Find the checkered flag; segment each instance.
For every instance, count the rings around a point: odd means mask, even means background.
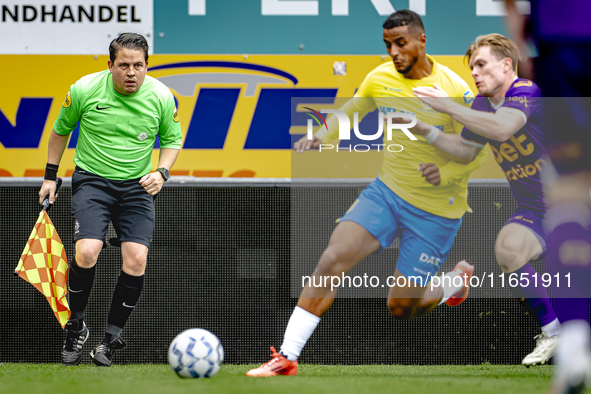
[[[44,207],[40,214],[17,266],[14,273],[31,284],[45,296],[63,329],[69,319],[71,313],[66,299],[67,289],[68,262],[63,244],[47,212],[48,207]]]

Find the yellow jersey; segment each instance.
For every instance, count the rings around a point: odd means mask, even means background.
[[[482,149],[478,156],[471,163],[465,164],[451,160],[450,156],[430,144],[421,136],[417,136],[417,141],[410,140],[401,130],[393,130],[391,142],[386,140],[386,127],[384,127],[384,145],[397,144],[403,147],[402,151],[383,149],[384,155],[380,178],[391,190],[404,200],[414,206],[432,214],[448,218],[461,218],[466,211],[471,212],[467,202],[467,186],[470,173],[483,165],[486,159],[486,150]],[[352,119],[353,112],[358,112],[360,117],[377,108],[386,117],[390,112],[411,113],[425,123],[436,126],[443,132],[460,134],[463,126],[448,115],[436,111],[413,95],[412,88],[437,84],[451,97],[469,107],[474,97],[467,83],[449,68],[438,63],[428,56],[433,66],[431,74],[427,77],[420,79],[407,79],[395,69],[393,62],[387,62],[377,67],[368,74],[354,97],[372,98],[369,100],[350,100],[342,109]],[[437,187],[426,181],[418,170],[420,163],[435,163],[440,170],[441,182]],[[316,134],[325,144],[338,137],[338,126],[335,122],[335,116],[330,116],[328,130],[324,127]]]

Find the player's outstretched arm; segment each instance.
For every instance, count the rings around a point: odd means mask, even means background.
[[[47,163],[58,166],[61,160],[70,136],[70,134],[62,135],[57,134],[53,129],[49,138],[48,149],[48,158]],[[44,181],[39,192],[39,203],[42,204],[46,196],[49,196],[50,205],[54,203],[56,196],[55,194],[56,186],[55,180],[44,180]]]
[[[454,134],[442,132],[435,127],[418,120],[416,125],[408,130],[414,134],[423,136],[429,143],[437,148],[454,156],[456,162],[468,163],[475,159],[482,148],[462,142],[459,134]],[[391,119],[397,123],[405,123],[409,122],[409,119],[404,117],[395,117]]]
[[[425,137],[430,144],[454,156],[455,160],[464,163],[470,163],[477,157],[482,148],[468,143],[463,142],[460,134],[454,134],[442,132],[438,129],[432,126],[429,134],[425,136]]]
[[[475,110],[464,106],[450,99],[442,89],[435,85],[432,87],[421,87],[413,89],[413,94],[436,110],[447,114],[473,132],[486,138],[501,142],[505,141],[522,128],[525,120],[517,111],[510,108],[501,108],[495,113]]]

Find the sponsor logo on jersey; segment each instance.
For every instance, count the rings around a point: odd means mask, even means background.
[[[390,107],[379,105],[379,109],[386,117],[389,112],[396,113],[402,113],[411,114],[416,116],[416,113],[414,112],[408,111]]]
[[[527,97],[519,96],[513,96],[511,97],[506,97],[506,102],[511,102],[509,101],[518,102],[525,105],[526,108],[529,106],[527,105],[533,103],[530,101],[528,101]]]
[[[534,143],[530,141],[527,135],[524,132],[523,134],[511,136],[510,139],[500,144],[498,148],[491,144],[490,146],[497,163],[508,165],[511,163],[511,167],[505,171],[505,175],[509,181],[516,180],[520,178],[525,178],[533,176],[537,176],[538,173],[546,163],[543,159],[538,159],[531,163],[531,158],[527,159],[528,156],[536,157],[536,147]]]
[[[492,145],[491,146],[495,159],[500,165],[506,160],[510,162],[515,162],[521,156],[529,156],[535,152],[535,146],[533,142],[529,142],[528,137],[524,132],[520,135],[516,136],[512,136],[506,141],[500,144],[498,149]]]
[[[440,259],[433,256],[429,256],[429,255],[425,253],[421,253],[421,255],[419,259],[421,262],[433,265],[436,267],[439,267],[441,259],[440,261]]]
[[[384,86],[385,91],[386,90],[402,93],[402,89],[387,87],[388,86]]]
[[[517,166],[512,166],[509,170],[505,172],[505,175],[509,181],[517,180],[520,178],[526,178],[534,176],[538,176],[537,175],[547,163],[542,159],[538,159],[532,164],[528,164],[524,166],[517,164]]]
[[[464,103],[467,105],[470,105],[474,100],[474,98],[471,91],[469,90],[463,94]]]

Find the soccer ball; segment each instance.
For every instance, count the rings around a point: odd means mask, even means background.
[[[171,367],[180,377],[193,378],[213,377],[218,373],[223,362],[224,354],[223,348],[219,339],[215,335],[208,331],[203,329],[189,329],[177,335],[171,343],[168,352],[168,360]]]

